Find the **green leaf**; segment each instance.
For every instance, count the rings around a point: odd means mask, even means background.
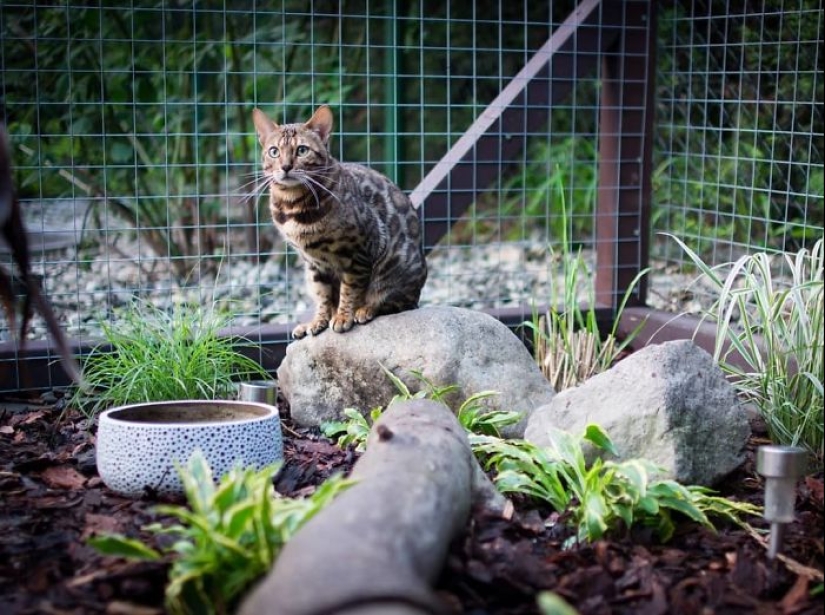
[[[356,408],[348,407],[343,410],[343,414],[349,419],[349,423],[354,422],[364,425],[368,425],[367,424],[366,420],[361,411]]]
[[[627,528],[632,528],[634,521],[634,506],[618,502],[613,502],[612,509],[615,515],[619,517],[624,523]]]
[[[215,490],[215,485],[211,468],[203,454],[199,449],[195,449],[184,469],[179,467],[179,472],[187,500],[196,514],[206,514],[211,508]]]
[[[634,499],[642,499],[646,496],[649,479],[647,469],[647,464],[639,460],[629,460],[612,466],[615,470],[629,482],[636,494]]]
[[[549,442],[547,449],[556,460],[561,461],[575,468],[576,471],[583,474],[585,470],[585,463],[582,450],[576,438],[568,432],[554,427],[550,427],[547,434]]]
[[[659,506],[674,510],[707,527],[712,528],[712,526],[704,513],[691,502],[681,499],[666,497],[659,497]]]
[[[387,368],[383,364],[379,363],[381,368],[399,392],[402,400],[412,398],[412,394],[404,382]]]
[[[161,559],[161,554],[142,543],[141,541],[116,534],[108,534],[90,538],[87,543],[99,552],[105,555],[132,559],[153,561]]]
[[[549,591],[545,591],[540,593],[537,599],[537,604],[542,615],[579,615],[577,610],[560,596],[554,592]]]
[[[638,503],[638,507],[642,509],[646,513],[651,516],[654,516],[658,514],[660,509],[658,501],[655,497],[650,496],[646,496],[639,499]]]
[[[252,521],[255,515],[256,503],[250,499],[240,501],[226,511],[223,516],[222,523],[223,530],[230,539],[235,540],[239,540],[245,532],[249,530]]]
[[[601,493],[593,492],[588,492],[585,496],[583,504],[583,523],[579,528],[584,530],[586,538],[591,541],[595,541],[602,537],[609,527],[606,521],[607,508],[606,503]]]
[[[671,517],[665,509],[661,509],[655,519],[655,530],[657,535],[662,542],[668,542],[672,537],[675,530],[675,525],[673,522]]]
[[[328,438],[334,438],[340,434],[346,432],[347,424],[342,421],[325,421],[320,424],[320,429],[323,435]]]
[[[602,450],[604,450],[615,456],[619,456],[612,441],[604,429],[596,424],[590,423],[587,424],[583,438]]]

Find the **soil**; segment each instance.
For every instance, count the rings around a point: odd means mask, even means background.
[[[646,614],[777,613],[822,613],[825,600],[822,592],[823,554],[823,479],[821,470],[798,484],[796,521],[788,526],[781,559],[767,560],[763,537],[734,525],[721,524],[715,533],[684,520],[672,540],[663,545],[643,531],[564,550],[556,515],[527,501],[515,499],[515,513],[509,520],[472,516],[465,534],[453,543],[444,572],[436,585],[443,600],[454,613],[519,615],[537,613],[536,596],[543,590],[555,591],[584,615],[622,613]],[[0,400],[0,614],[148,614],[163,613],[163,590],[169,562],[137,563],[102,556],[84,543],[88,537],[105,531],[141,535],[140,528],[157,519],[152,507],[160,501],[148,494],[141,500],[123,499],[107,489],[97,474],[94,456],[94,429],[83,416],[66,409],[62,400],[49,393],[40,398]],[[293,430],[285,421],[285,465],[276,480],[276,489],[287,495],[304,495],[334,471],[348,470],[356,455],[309,431]],[[763,431],[755,425],[745,464],[716,488],[723,496],[761,504],[763,485],[752,464],[754,447],[767,442]],[[763,519],[751,520],[757,531],[767,528]]]

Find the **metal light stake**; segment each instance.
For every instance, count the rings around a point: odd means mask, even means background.
[[[768,557],[773,560],[780,550],[786,525],[794,520],[794,511],[797,479],[805,474],[808,453],[800,447],[768,445],[757,448],[757,471],[765,477],[764,518],[771,523],[768,551]]]
[[[239,399],[243,401],[247,401],[264,403],[270,405],[276,405],[278,385],[276,380],[254,380],[246,382],[239,383]]]

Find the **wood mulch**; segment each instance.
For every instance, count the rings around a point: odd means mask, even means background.
[[[823,562],[823,479],[821,471],[799,483],[796,521],[788,527],[784,552],[791,560],[769,562],[761,537],[734,526],[722,525],[716,534],[684,521],[671,541],[662,545],[645,532],[562,550],[563,536],[548,522],[549,512],[517,500],[515,514],[508,520],[473,517],[464,535],[452,545],[446,567],[438,583],[439,593],[455,613],[519,615],[537,613],[536,594],[549,588],[568,600],[583,615],[628,613],[649,615],[683,613],[694,615],[734,613],[774,614],[822,613],[825,602],[821,589]],[[137,535],[139,528],[155,520],[153,499],[127,500],[107,490],[96,473],[93,431],[81,415],[64,409],[62,401],[46,394],[45,398],[0,400],[0,613],[147,615],[163,612],[163,590],[168,563],[138,563],[102,557],[84,543],[88,537],[101,532],[120,532]],[[275,485],[285,495],[303,495],[332,473],[350,468],[355,457],[314,434],[286,430],[285,465]],[[753,446],[765,442],[763,433],[756,427],[745,465],[719,485],[720,494],[760,504],[763,487],[753,465]],[[755,518],[753,526],[764,530],[765,522]]]

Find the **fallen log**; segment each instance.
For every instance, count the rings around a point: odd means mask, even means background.
[[[464,529],[473,504],[501,512],[505,501],[492,487],[473,456],[464,430],[447,406],[426,399],[392,403],[372,428],[366,450],[353,469],[352,478],[357,482],[308,522],[283,549],[271,572],[251,593],[242,605],[240,615],[297,615],[346,614],[418,615],[444,612],[431,586],[443,567],[450,541]]]

